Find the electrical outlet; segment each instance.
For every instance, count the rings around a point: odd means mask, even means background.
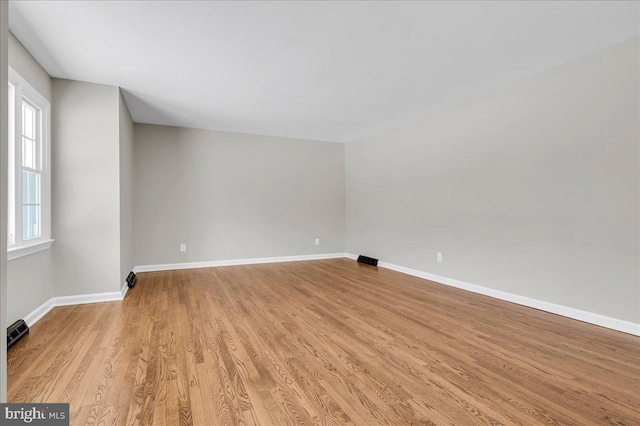
[[[186,244],[180,244],[180,251],[182,252],[186,252]]]
[[[439,252],[437,254],[437,262],[441,263],[442,261],[442,254],[443,253]]]
[[[320,239],[318,238],[315,239],[315,244],[316,246],[320,245]]]

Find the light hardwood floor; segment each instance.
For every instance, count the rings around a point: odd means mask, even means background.
[[[640,338],[448,287],[345,259],[242,266],[139,274],[138,285],[120,302],[56,308],[32,328],[31,334],[8,353],[9,400],[17,402],[70,402],[72,424],[215,425],[219,424],[316,425],[501,424],[625,425],[640,424]]]

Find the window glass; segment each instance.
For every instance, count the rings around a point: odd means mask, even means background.
[[[23,108],[22,112],[23,116],[23,136],[31,139],[35,139],[35,118],[36,112],[34,108],[27,103],[23,101],[22,104]]]
[[[34,172],[23,170],[22,173],[22,204],[40,204],[40,175]]]
[[[22,225],[23,232],[22,236],[23,240],[29,240],[40,236],[40,206],[23,205],[23,213],[22,217],[23,227]]]
[[[20,248],[50,241],[50,203],[48,159],[48,142],[49,102],[10,68],[9,76],[8,105],[8,184],[8,241],[9,253],[20,253]]]

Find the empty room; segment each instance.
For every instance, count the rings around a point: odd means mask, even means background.
[[[9,1],[0,1],[0,339],[0,425],[357,425],[640,425],[640,2],[634,1],[93,1]]]

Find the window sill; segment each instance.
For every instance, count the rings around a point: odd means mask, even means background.
[[[7,261],[11,261],[15,259],[33,254],[37,252],[49,249],[55,240],[52,239],[43,241],[34,244],[8,249],[7,254]]]

